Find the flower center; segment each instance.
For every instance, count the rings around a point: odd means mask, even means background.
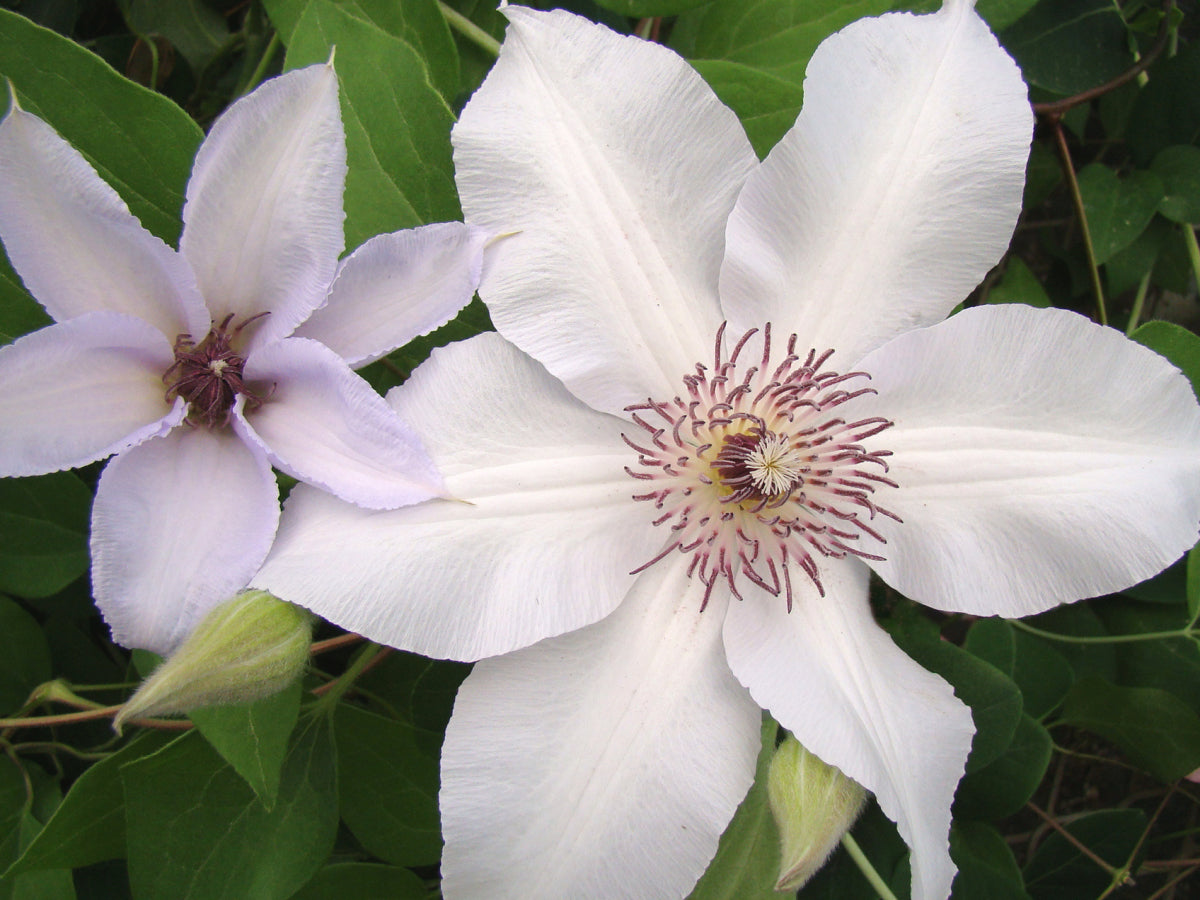
[[[210,428],[227,425],[231,409],[238,395],[246,397],[246,406],[251,409],[261,406],[265,398],[248,389],[242,377],[245,360],[233,347],[233,342],[245,327],[267,313],[262,313],[248,319],[232,330],[228,328],[233,318],[232,313],[209,332],[201,342],[195,343],[189,334],[178,335],[174,348],[174,362],[163,375],[163,381],[169,385],[165,395],[168,403],[181,396],[189,404],[188,421],[193,424],[204,424]]]
[[[860,371],[842,374],[822,368],[834,352],[796,354],[796,335],[789,337],[782,360],[772,361],[770,324],[764,329],[762,358],[757,365],[741,366],[739,359],[756,329],[742,336],[727,359],[723,358],[724,324],[717,334],[712,371],[702,364],[684,378],[685,393],[668,402],[651,401],[626,408],[644,432],[639,442],[622,435],[638,455],[638,467],[625,470],[650,490],[633,495],[635,500],[652,502],[660,513],[652,522],[671,531],[665,549],[633,573],[642,571],[676,551],[693,556],[689,574],[706,584],[704,608],[718,579],[725,579],[735,597],[742,599],[739,587],[742,578],[775,596],[785,595],[789,612],[793,604],[792,569],[797,568],[825,595],[817,559],[852,556],[882,560],[874,551],[886,541],[869,523],[879,514],[900,521],[898,516],[874,503],[876,488],[897,486],[886,475],[888,450],[866,450],[862,443],[893,424],[880,416],[849,422],[836,413],[846,401],[874,391],[851,383],[870,376]],[[878,545],[864,550],[864,540]]]

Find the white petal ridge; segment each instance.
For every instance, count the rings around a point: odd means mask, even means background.
[[[911,850],[913,900],[947,900],[956,869],[948,853],[952,798],[965,768],[974,730],[970,709],[955,697],[949,684],[913,661],[875,624],[867,598],[868,569],[857,560],[827,561],[821,572],[827,595],[821,598],[809,583],[803,586],[790,614],[783,602],[760,594],[731,606],[725,622],[724,639],[730,667],[752,696],[813,753],[874,793],[883,812],[892,819]]]
[[[441,805],[446,847],[443,857],[443,890],[447,898],[608,898],[684,897],[716,852],[718,838],[750,785],[759,748],[760,710],[728,671],[719,633],[727,596],[715,597],[702,613],[703,586],[686,576],[687,561],[680,557],[646,571],[617,611],[599,623],[512,654],[479,662],[460,690],[443,748]]]
[[[505,11],[511,22],[498,62],[465,109],[453,133],[457,181],[467,222],[501,235],[479,289],[499,332],[538,360],[585,402],[600,410],[618,414],[626,405],[676,393],[680,377],[709,354],[721,315],[715,293],[726,220],[739,187],[757,161],[738,120],[679,56],[661,46],[615,33],[564,11],[546,13],[510,6]]]
[[[1180,372],[1155,353],[1074,313],[1011,304],[969,309],[936,326],[901,336],[860,361],[879,394],[848,404],[845,415],[883,415],[896,423],[876,440],[892,451],[890,475],[901,487],[876,498],[903,520],[903,524],[879,516],[874,522],[887,540],[884,561],[871,564],[886,581],[913,599],[938,608],[982,615],[1022,616],[1082,598],[1122,590],[1160,571],[1196,543],[1200,522],[1200,411],[1190,385]]]
[[[1021,73],[968,3],[959,1],[931,15],[892,14],[856,22],[824,41],[809,62],[804,88],[804,104],[797,121],[746,184],[728,224],[728,252],[721,275],[721,299],[734,334],[772,322],[777,333],[798,333],[803,348],[835,349],[834,362],[842,369],[895,334],[941,320],[978,284],[1007,248],[1020,208],[1033,119]]]
[[[388,401],[421,434],[454,499],[432,501],[386,513],[362,510],[300,486],[290,496],[276,543],[254,584],[375,640],[433,657],[472,660],[512,650],[596,621],[613,610],[634,580],[629,573],[656,552],[658,540],[631,498],[633,488],[622,468],[630,453],[620,438],[623,422],[585,407],[539,366],[493,332],[437,350]]]

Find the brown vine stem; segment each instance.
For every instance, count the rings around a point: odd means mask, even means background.
[[[336,637],[312,643],[310,650],[310,654],[314,656],[326,652],[363,641],[364,639],[361,635],[354,633],[348,633]]]
[[[1062,163],[1080,226],[1081,235],[1087,256],[1089,273],[1095,298],[1099,324],[1107,326],[1108,322],[1105,299],[1097,261],[1082,195],[1079,186],[1070,152],[1060,117],[1055,117],[1051,122],[1056,142],[1062,158]]]
[[[1062,825],[1031,801],[1025,805],[1034,812],[1056,831],[1082,854],[1090,859],[1108,873],[1110,877],[1115,877],[1119,874],[1118,869],[1108,863],[1066,830]]]
[[[1074,107],[1102,96],[1122,86],[1135,78],[1151,66],[1164,51],[1168,45],[1170,37],[1170,19],[1176,5],[1176,0],[1165,0],[1162,19],[1153,44],[1146,54],[1129,69],[1105,83],[1072,96],[1057,101],[1032,104],[1035,112],[1052,120],[1060,119],[1063,115]]]

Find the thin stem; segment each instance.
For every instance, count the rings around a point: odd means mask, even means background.
[[[336,637],[313,643],[310,648],[310,655],[316,655],[356,643],[363,641],[364,639],[361,635],[354,633],[348,633]]]
[[[63,714],[32,717],[0,719],[0,729],[14,729],[71,724],[113,717],[123,707],[115,706],[89,708],[79,712]],[[192,728],[192,722],[184,720],[152,719],[129,719],[129,724],[169,730],[186,730]]]
[[[273,57],[282,42],[277,31],[273,33],[254,70],[244,84],[238,96],[243,96],[256,88],[263,79]]]
[[[1096,302],[1098,322],[1102,325],[1108,325],[1105,300],[1094,248],[1082,197],[1079,187],[1061,119],[1055,118],[1052,123],[1056,142],[1062,158],[1063,168],[1079,221],[1088,262],[1089,273]]]
[[[391,649],[371,642],[366,644],[353,659],[345,671],[335,680],[316,689],[312,693],[320,697],[319,705],[327,709],[332,708],[353,685],[355,680],[380,661]]]
[[[853,837],[848,831],[841,837],[841,843],[864,876],[882,900],[898,900],[894,894],[870,862]]]
[[[1069,832],[1059,823],[1031,801],[1026,803],[1026,807],[1034,812],[1056,831],[1069,843],[1082,854],[1087,857],[1108,873],[1110,877],[1115,877],[1120,874],[1118,870],[1100,857],[1077,838]]]
[[[1196,280],[1198,286],[1200,286],[1200,247],[1197,242],[1194,226],[1190,224],[1184,223],[1182,229],[1184,239],[1193,271],[1193,275]]]
[[[1064,635],[1043,630],[1017,619],[1007,619],[1008,623],[1018,629],[1037,636],[1066,643],[1093,644],[1132,643],[1136,642],[1176,638],[1193,638],[1193,631],[1191,627],[1170,631],[1152,632],[1124,635],[1082,636]]]
[[[1126,335],[1131,336],[1138,326],[1153,271],[1153,265],[1140,280],[1127,325]]]
[[[494,57],[498,57],[501,45],[498,41],[468,18],[441,0],[439,0],[438,5],[449,26],[456,31],[464,38],[478,47],[483,51]]]

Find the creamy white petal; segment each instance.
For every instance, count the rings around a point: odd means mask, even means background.
[[[275,466],[302,481],[315,485],[357,505],[375,509],[389,509],[444,495],[443,480],[413,430],[397,416],[384,400],[334,352],[317,341],[304,338],[288,338],[260,348],[247,359],[243,373],[247,384],[265,400],[257,407],[241,402],[235,412],[235,426],[246,440],[260,445]]]
[[[126,313],[146,320],[172,340],[181,332],[201,336],[208,331],[208,316],[186,260],[141,226],[115,191],[97,175],[93,167],[40,118],[15,107],[0,124],[0,234],[11,263],[29,290],[57,322],[90,312],[103,311]]]
[[[810,751],[872,791],[912,851],[912,900],[946,900],[956,869],[949,855],[950,806],[969,752],[974,729],[969,708],[955,698],[949,683],[915,663],[874,623],[867,598],[868,570],[859,561],[828,561],[821,567],[826,596],[821,598],[809,582],[799,586],[791,614],[781,600],[760,593],[730,606],[723,635],[730,667],[755,698]]]
[[[631,453],[620,438],[624,423],[585,407],[538,365],[492,332],[439,350],[388,398],[422,437],[455,500],[436,500],[389,512],[362,510],[301,486],[292,492],[273,551],[254,584],[386,644],[432,656],[470,660],[509,651],[588,624],[610,613],[633,581],[630,571],[653,556],[661,543],[640,507],[629,499],[637,485],[622,471]]]
[[[162,434],[181,422],[185,411],[183,402],[167,403],[162,376],[173,363],[172,349],[161,332],[140,319],[117,313],[96,311],[41,329],[0,349],[0,476],[34,475],[82,466]]]
[[[442,754],[441,810],[446,845],[441,864],[445,897],[603,900],[684,897],[716,852],[718,839],[751,784],[759,746],[760,710],[729,672],[721,641],[721,624],[727,597],[717,591],[705,612],[700,611],[705,586],[686,576],[687,559],[675,557],[646,571],[617,610],[598,624],[506,656],[480,661],[459,691]]]
[[[724,246],[724,224],[739,187],[757,161],[737,119],[680,57],[659,45],[615,33],[564,11],[546,13],[510,6],[505,11],[511,22],[498,62],[465,109],[453,133],[457,181],[467,222],[507,236],[497,242],[480,291],[500,332],[545,365],[579,397],[597,409],[615,413],[648,397],[669,397],[681,390],[680,380],[699,360],[711,358],[713,336],[721,320],[715,285]]]
[[[356,369],[447,323],[470,301],[480,281],[483,247],[490,235],[485,231],[453,221],[377,236],[364,243],[342,262],[325,304],[297,329],[295,336],[314,338],[330,347]]]
[[[277,485],[266,459],[227,430],[183,427],[120,455],[107,466],[99,482],[92,518],[92,580],[95,599],[118,644],[168,655],[210,609],[243,588],[267,554],[279,517]]]
[[[728,254],[721,276],[721,299],[735,333],[772,321],[777,333],[798,333],[803,348],[836,349],[835,363],[845,366],[897,333],[944,319],[1002,256],[1018,216],[1033,120],[1020,72],[965,0],[950,0],[934,15],[894,14],[856,22],[825,41],[810,61],[804,87],[804,105],[796,124],[748,182],[728,225]]]
[[[1200,516],[1200,408],[1186,379],[1159,355],[1071,312],[1007,304],[966,310],[942,324],[897,338],[855,366],[870,373],[878,395],[845,407],[845,416],[883,415],[896,423],[871,445],[893,450],[890,477],[900,484],[899,490],[881,490],[874,499],[903,518],[903,525],[879,516],[874,524],[887,540],[885,562],[871,564],[885,580],[913,599],[938,608],[987,615],[1021,616],[1074,600],[1123,589],[1158,572],[1196,543]]]
[[[331,65],[315,65],[274,78],[233,104],[218,118],[198,153],[187,192],[181,250],[192,265],[214,321],[234,313],[235,324],[263,312],[271,313],[254,327],[251,347],[289,334],[324,300],[344,245],[342,195],[346,169],[346,149],[339,107],[337,78]]]

